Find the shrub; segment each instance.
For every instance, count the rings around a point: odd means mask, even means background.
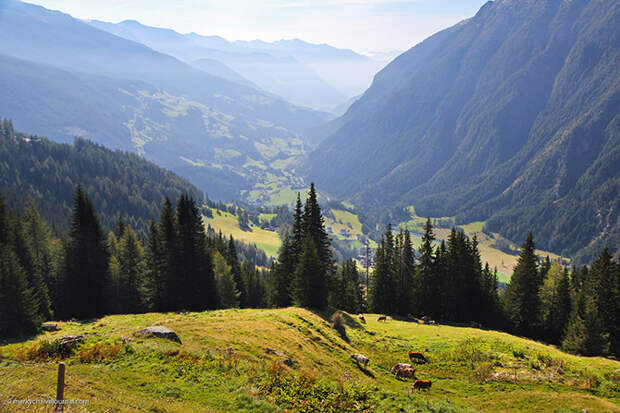
[[[373,404],[370,399],[370,389],[363,386],[351,385],[340,382],[335,385],[317,379],[315,375],[305,372],[295,375],[290,375],[281,363],[276,362],[267,367],[267,375],[259,386],[259,393],[265,395],[271,401],[283,408],[298,412],[320,412],[337,413],[373,411]]]
[[[338,311],[333,315],[332,319],[333,323],[333,327],[338,333],[342,339],[348,343],[349,341],[346,330],[345,321],[342,311]]]
[[[477,366],[474,370],[473,375],[475,379],[483,383],[488,382],[491,378],[494,372],[493,368],[493,364],[489,362],[483,362]]]
[[[598,376],[594,373],[587,369],[582,371],[581,376],[583,377],[584,381],[584,387],[588,390],[593,391],[597,389],[600,383],[600,380]]]
[[[479,347],[480,343],[478,339],[469,338],[460,342],[447,356],[447,358],[453,361],[464,363],[472,363],[472,369],[474,368],[474,364],[483,362],[490,361],[491,357],[488,353],[483,351]]]
[[[105,362],[118,357],[122,348],[120,344],[108,344],[101,342],[83,346],[78,350],[78,356],[81,362],[85,363],[98,362]]]

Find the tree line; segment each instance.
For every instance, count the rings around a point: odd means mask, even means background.
[[[429,218],[416,258],[407,230],[394,235],[389,226],[376,251],[375,266],[368,296],[368,304],[371,311],[385,314],[427,316],[447,323],[478,323],[561,346],[565,351],[586,355],[620,355],[620,265],[613,260],[608,249],[604,248],[592,265],[570,270],[559,262],[552,263],[548,257],[542,261],[536,256],[533,235],[529,233],[522,247],[510,281],[505,291],[498,289],[497,274],[486,265],[482,266],[476,237],[469,239],[461,232],[453,228],[447,240],[434,247],[435,238]]]
[[[216,233],[209,237],[204,228],[199,210],[193,198],[186,194],[181,196],[175,206],[167,197],[162,207],[159,221],[151,220],[147,236],[144,243],[122,216],[118,217],[114,230],[105,235],[92,202],[82,186],[78,185],[74,192],[71,226],[68,232],[56,237],[31,200],[21,216],[8,208],[0,197],[0,336],[5,337],[37,333],[43,320],[58,319],[86,319],[112,313],[137,313],[149,311],[200,311],[217,308],[240,307],[267,307],[267,274],[251,261],[239,259],[235,240]]]
[[[510,283],[504,292],[498,288],[497,273],[482,263],[476,237],[470,238],[453,228],[446,241],[437,242],[430,219],[426,223],[420,247],[415,251],[408,231],[393,232],[389,225],[378,246],[369,289],[363,285],[355,261],[349,260],[337,265],[313,183],[304,204],[298,194],[291,230],[285,234],[277,260],[273,261],[269,270],[259,269],[253,261],[240,258],[234,239],[205,231],[199,209],[192,197],[184,193],[175,205],[166,197],[157,221],[151,219],[146,239],[142,240],[122,216],[118,216],[114,229],[106,236],[87,192],[79,184],[74,193],[71,229],[57,238],[32,203],[19,216],[0,201],[0,337],[36,333],[42,320],[97,317],[107,313],[136,313],[148,311],[196,311],[236,307],[246,308],[300,306],[320,311],[329,307],[354,313],[364,311],[407,317],[428,316],[442,322],[455,323],[475,322],[559,345],[566,351],[590,355],[619,355],[620,267],[605,249],[590,267],[568,269],[557,262],[537,259],[532,233],[527,235]]]

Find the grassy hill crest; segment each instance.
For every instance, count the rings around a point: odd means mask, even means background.
[[[85,409],[95,411],[190,411],[200,412],[253,411],[268,412],[290,407],[294,411],[320,411],[313,396],[325,398],[324,412],[343,395],[354,401],[344,411],[405,411],[440,412],[502,411],[573,412],[620,412],[620,363],[608,359],[571,356],[544,344],[498,332],[466,327],[421,325],[414,321],[377,322],[377,315],[366,314],[367,324],[360,324],[355,317],[344,314],[349,342],[342,339],[332,327],[329,317],[298,308],[261,310],[225,310],[196,313],[157,313],[107,316],[97,320],[60,322],[61,331],[0,345],[0,370],[3,395],[17,399],[54,398],[56,359],[46,358],[42,350],[52,339],[71,334],[87,334],[83,342],[67,360],[67,398],[91,401]],[[407,395],[410,383],[395,379],[389,370],[395,362],[407,362],[408,350],[422,351],[430,363],[416,365],[417,378],[433,380],[432,393]],[[155,338],[134,338],[124,345],[121,337],[131,337],[136,330],[152,325],[163,325],[176,331],[184,344]],[[359,352],[371,358],[367,369],[359,367],[348,357],[352,352]],[[31,411],[25,406],[0,404],[0,411]],[[83,411],[75,406],[68,411]]]

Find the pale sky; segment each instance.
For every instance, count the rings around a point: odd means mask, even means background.
[[[406,50],[438,31],[474,15],[486,0],[252,0],[31,0],[27,2],[41,5],[50,9],[62,11],[82,19],[94,19],[115,22],[132,19],[151,26],[171,28],[182,33],[195,32],[204,35],[218,35],[228,40],[251,40],[258,39],[268,41],[297,38],[314,43],[327,43],[333,46],[352,49],[359,52]]]

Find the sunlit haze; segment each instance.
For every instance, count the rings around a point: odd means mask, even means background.
[[[298,38],[314,43],[325,43],[342,48],[349,48],[359,52],[406,50],[436,32],[473,15],[484,4],[484,0],[320,0],[180,0],[174,1],[158,0],[35,0],[30,2],[68,13],[78,18],[118,22],[129,19],[137,20],[146,25],[171,28],[182,33],[194,32],[204,35],[218,35],[230,40],[259,40],[272,41],[283,39]]]

